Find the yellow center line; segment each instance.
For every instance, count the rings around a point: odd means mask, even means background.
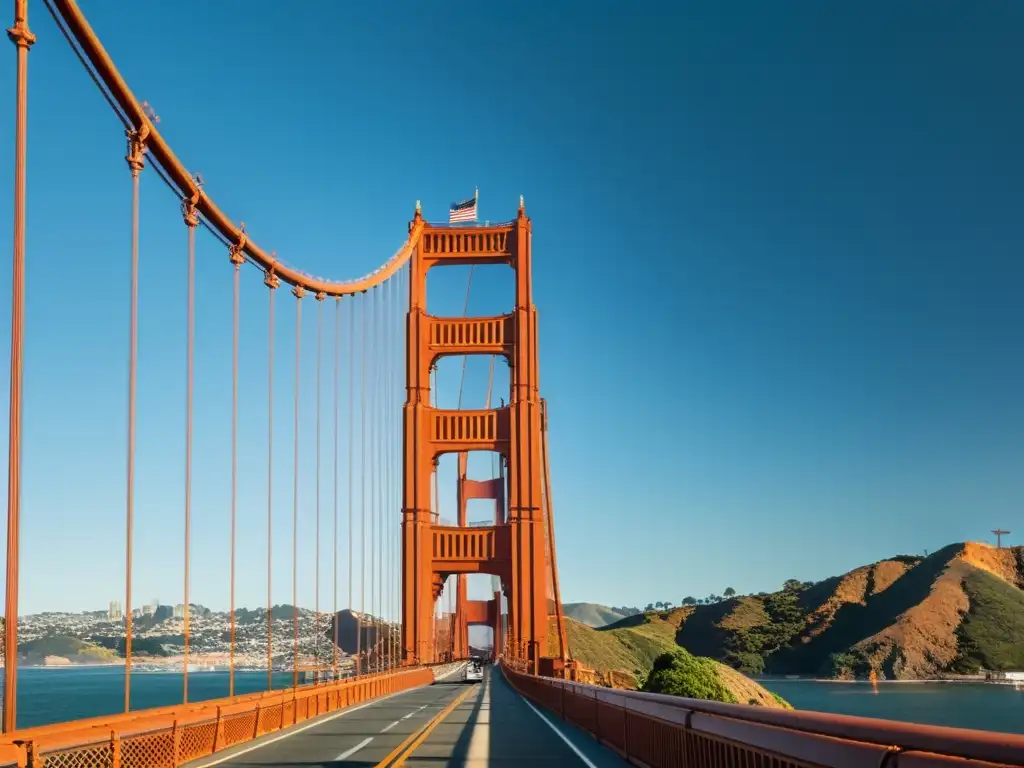
[[[396,768],[405,764],[406,760],[412,753],[451,712],[478,687],[469,685],[464,691],[420,729],[412,734],[379,763],[375,768]]]

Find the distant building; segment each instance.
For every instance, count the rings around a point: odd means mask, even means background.
[[[184,618],[185,612],[185,608],[184,604],[178,604],[174,606],[173,613],[173,618],[177,619]]]
[[[145,604],[142,608],[142,616],[152,616],[155,612],[158,606],[153,604]]]
[[[121,620],[124,616],[121,603],[119,600],[114,600],[109,602],[108,613],[108,620],[113,622]]]

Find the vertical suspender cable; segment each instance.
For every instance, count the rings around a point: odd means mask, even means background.
[[[374,656],[377,644],[376,627],[376,619],[374,612],[376,554],[375,550],[376,520],[375,514],[376,490],[375,476],[377,469],[374,452],[376,437],[376,393],[375,378],[376,374],[377,326],[378,295],[376,287],[371,290],[370,318],[371,322],[369,331],[370,339],[370,387],[368,395],[369,405],[369,452],[364,454],[369,456],[369,515],[370,519],[369,564],[367,575],[369,583],[369,604],[371,624],[370,634],[372,639],[367,645],[367,660],[370,673],[374,672],[376,663]]]
[[[321,371],[323,306],[324,294],[317,293],[317,304],[316,379],[315,393],[316,397],[315,462],[316,479],[315,484],[315,558],[314,607],[314,661],[315,665],[314,682],[320,682],[320,666],[319,645],[321,628],[320,623],[319,598],[320,564],[320,484],[321,462]]]
[[[396,447],[396,432],[401,428],[402,420],[398,411],[399,402],[395,396],[394,385],[394,368],[397,351],[396,329],[393,325],[391,345],[389,347],[389,365],[391,369],[390,407],[392,419],[391,428],[391,442],[389,450],[391,465],[389,487],[389,518],[391,522],[388,545],[391,559],[390,578],[388,585],[389,597],[391,604],[391,619],[390,650],[392,667],[396,667],[400,664],[397,652],[396,633],[400,631],[400,605],[396,597],[396,582],[400,579],[401,563],[395,552],[395,532],[400,530],[400,513],[396,504],[396,489],[401,482],[394,463],[394,455]],[[401,269],[393,278],[395,283],[393,290],[397,294],[400,283]]]
[[[390,506],[388,496],[390,485],[390,463],[389,459],[390,433],[390,394],[387,386],[390,355],[390,318],[389,314],[391,279],[382,286],[384,310],[382,314],[382,335],[380,388],[382,406],[381,410],[380,477],[380,530],[379,543],[381,555],[381,580],[378,586],[379,600],[381,606],[380,617],[382,668],[389,669],[391,664],[389,623],[390,615],[390,603],[388,586],[390,582],[389,521],[388,510]]]
[[[229,697],[234,695],[236,637],[235,576],[236,554],[237,488],[237,456],[238,388],[239,360],[238,356],[240,289],[240,268],[244,258],[240,252],[233,252],[231,258],[233,265],[233,312],[232,353],[232,434],[231,479],[230,570],[230,644],[229,667]]]
[[[564,623],[558,578],[553,517],[553,501],[551,497],[550,474],[550,468],[547,437],[548,433],[546,421],[547,417],[545,405],[543,412],[545,422],[542,426],[540,445],[542,457],[542,484],[543,498],[545,502],[549,545],[552,570],[553,594],[554,598],[561,659],[565,661],[572,657],[569,651],[566,631]]]
[[[401,641],[402,602],[401,594],[402,584],[401,526],[402,522],[401,512],[403,503],[402,494],[402,451],[404,443],[404,415],[400,415],[396,438],[396,456],[398,476],[394,491],[396,501],[395,506],[396,520],[395,551],[398,564],[394,586],[396,609],[396,621],[398,629],[395,648],[398,664],[404,664],[403,651],[400,645]],[[404,372],[405,366],[405,332],[406,308],[408,304],[406,282],[407,266],[399,272],[399,281],[398,286],[400,314],[398,320],[399,340],[395,347],[396,363],[399,371]],[[396,383],[396,402],[400,405],[404,400],[405,388],[404,376],[400,375]]]
[[[458,398],[457,409],[461,410],[462,399],[467,367],[468,357],[466,353],[463,357]],[[474,270],[475,265],[470,265],[470,269],[467,284],[467,288],[464,301],[463,319],[468,316],[468,307]]]
[[[362,650],[362,638],[363,630],[362,623],[365,606],[366,555],[365,536],[366,508],[366,377],[367,299],[364,292],[362,304],[361,336],[362,340],[360,352],[361,361],[360,410],[360,504],[361,508],[360,521],[361,542],[360,553],[360,602],[358,632],[357,653]],[[362,658],[357,659],[359,674],[363,669]]]
[[[382,540],[381,531],[381,500],[383,463],[381,459],[381,448],[383,441],[383,400],[381,386],[381,368],[383,344],[383,314],[386,296],[383,285],[377,289],[378,297],[376,312],[376,340],[374,358],[375,423],[374,458],[375,465],[373,490],[374,550],[377,565],[374,577],[375,622],[376,626],[374,647],[377,654],[377,667],[379,671],[382,667],[382,663],[380,584],[383,573],[382,568],[383,558],[380,544]]]
[[[385,383],[389,336],[387,332],[388,324],[389,291],[387,282],[381,288],[382,297],[381,322],[381,344],[379,358],[377,387],[380,393],[380,438],[378,442],[378,531],[379,567],[380,577],[377,585],[379,613],[378,623],[381,640],[380,644],[381,668],[384,668],[386,645],[384,641],[384,619],[386,615],[384,607],[384,591],[383,587],[386,577],[386,538],[385,503],[387,460],[386,448],[388,435],[387,428],[388,423],[387,414],[388,401]]]
[[[347,603],[350,616],[354,613],[354,476],[353,468],[354,462],[354,429],[355,417],[354,402],[355,380],[355,340],[356,298],[352,297],[349,330],[349,340],[348,413],[347,422],[348,438],[347,469],[348,481],[347,485],[348,507],[348,598]],[[354,671],[358,675],[358,642],[359,632],[357,624],[356,635],[356,665]]]
[[[372,379],[373,405],[371,413],[372,427],[371,457],[373,469],[371,493],[371,507],[372,555],[373,571],[371,579],[371,603],[374,607],[374,651],[376,655],[376,669],[380,671],[380,607],[378,597],[381,572],[380,568],[381,560],[378,541],[380,530],[379,509],[381,465],[380,460],[381,428],[380,364],[383,294],[383,286],[378,286],[375,290],[374,346],[372,368],[373,374]]]
[[[194,363],[195,270],[195,227],[199,223],[193,209],[186,208],[185,219],[188,229],[187,304],[187,360],[185,460],[184,529],[184,548],[183,681],[183,703],[188,703],[188,672],[190,629],[190,559],[192,460],[193,425]]]
[[[16,729],[18,621],[21,478],[21,441],[24,341],[25,254],[26,217],[25,213],[27,136],[27,78],[28,52],[35,39],[28,26],[26,0],[16,0],[14,24],[7,34],[17,49],[14,181],[14,199],[11,324],[11,354],[9,404],[8,500],[7,517],[6,569],[4,641],[3,732],[8,733]],[[129,709],[128,662],[126,658],[125,709]],[[133,266],[137,261],[137,239],[133,237]],[[131,532],[129,521],[128,548],[130,552]],[[129,437],[129,450],[131,454],[134,439]],[[130,553],[127,557],[130,581]],[[133,224],[133,232],[137,232],[137,225]]]
[[[305,292],[299,285],[293,289],[293,294],[296,298],[295,362],[294,379],[293,438],[293,521],[292,574],[293,630],[292,673],[293,687],[297,687],[299,682],[298,674],[299,658],[299,615],[297,590],[298,518],[299,478],[299,417],[300,385],[301,333],[301,300]]]
[[[393,485],[392,462],[393,430],[392,391],[391,392],[393,351],[393,335],[392,296],[396,280],[393,276],[388,282],[385,288],[387,298],[386,305],[388,309],[385,316],[386,335],[384,349],[385,371],[383,391],[385,403],[384,417],[385,423],[383,519],[382,550],[384,554],[384,571],[385,577],[383,587],[384,601],[388,609],[384,612],[386,633],[385,637],[387,668],[391,669],[394,665],[392,639],[393,607],[391,601],[391,585],[395,568],[392,559],[391,538]]]
[[[137,373],[139,248],[139,176],[144,164],[143,156],[145,136],[148,132],[148,127],[144,125],[145,130],[140,132],[129,131],[129,155],[127,159],[132,175],[131,271],[131,288],[129,362],[128,428],[126,507],[126,587],[125,684],[124,701],[125,713],[130,710],[132,640],[132,571],[134,503],[135,432]],[[14,655],[5,659],[5,663],[10,665],[7,674],[12,676],[11,684],[12,702],[5,701],[5,717],[14,716],[14,690],[17,658],[16,649]],[[12,618],[16,632],[17,615]]]
[[[339,385],[340,327],[340,297],[335,297],[334,367],[333,384],[332,388],[333,392],[333,531],[332,535],[333,551],[332,561],[333,565],[332,622],[332,680],[338,680],[338,658],[339,624],[337,597],[338,579],[338,444],[339,418]]]
[[[399,273],[399,291],[398,343],[395,348],[397,372],[395,393],[399,411],[399,424],[396,435],[396,462],[398,477],[395,489],[396,532],[394,545],[398,564],[394,588],[397,611],[396,618],[399,628],[399,634],[396,638],[396,652],[399,664],[404,664],[404,654],[401,644],[402,598],[402,583],[401,572],[402,550],[401,530],[403,501],[402,496],[404,429],[404,417],[401,410],[405,397],[406,316],[408,307],[408,293],[407,282],[408,266]]]
[[[392,604],[392,617],[391,652],[392,666],[396,668],[399,664],[396,630],[400,627],[400,608],[396,592],[396,583],[400,577],[401,564],[394,545],[400,535],[400,506],[397,502],[401,479],[396,460],[396,454],[400,441],[401,424],[400,401],[397,396],[395,371],[400,337],[398,311],[400,304],[401,270],[394,278],[394,314],[392,318],[392,338],[389,350],[391,412],[392,416],[390,455],[391,469],[389,487],[390,516],[392,533],[388,545],[391,552],[391,580],[389,584],[389,593]]]
[[[272,655],[273,651],[272,570],[272,505],[273,473],[273,383],[274,361],[274,296],[280,281],[272,271],[265,275],[265,283],[269,289],[268,328],[268,460],[267,483],[267,649],[267,690],[273,690]]]

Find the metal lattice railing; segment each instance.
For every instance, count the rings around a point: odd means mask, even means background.
[[[928,726],[884,720],[726,704],[630,691],[622,691],[531,675],[514,669],[503,660],[500,669],[517,692],[584,730],[635,765],[657,768],[836,768],[851,766],[898,768],[990,768],[1024,766],[1024,736]]]
[[[0,743],[0,766],[14,765],[23,768],[171,768],[316,716],[381,696],[432,683],[435,676],[430,668],[420,667],[284,691],[254,694],[213,701],[21,730],[4,736]]]

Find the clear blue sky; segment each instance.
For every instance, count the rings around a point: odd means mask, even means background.
[[[534,222],[535,295],[541,318],[542,389],[550,404],[558,545],[564,599],[619,604],[773,588],[787,578],[818,579],[882,557],[990,535],[997,524],[1024,536],[1024,240],[1022,230],[1024,11],[1018,4],[933,2],[832,4],[716,3],[467,5],[443,10],[414,4],[246,3],[148,4],[127,15],[104,1],[81,4],[136,94],[155,105],[163,132],[187,166],[204,174],[208,192],[263,245],[312,273],[344,278],[371,271],[401,244],[417,198],[433,220],[479,185],[482,219],[511,219],[520,193]],[[122,594],[130,189],[121,128],[38,2],[33,3],[30,85],[29,289],[26,372],[23,610],[99,608]],[[180,602],[184,386],[185,235],[175,200],[147,168],[143,181],[136,599]],[[231,274],[223,247],[204,234],[199,243],[193,599],[225,608]],[[250,269],[243,296],[239,605],[264,602],[266,293]],[[281,292],[278,357],[275,601],[290,600],[292,300]],[[474,276],[470,313],[499,312],[511,305],[511,272],[495,267]],[[467,274],[456,271],[431,277],[430,310],[460,313]],[[312,603],[312,494],[303,490],[301,603]],[[312,356],[304,357],[303,456],[312,452]],[[7,49],[0,122],[12,136],[14,51]],[[441,404],[454,404],[461,361],[449,360],[440,371]],[[465,405],[482,405],[486,362],[470,367]],[[2,295],[0,338],[8,339],[9,296]],[[0,211],[11,211],[10,181],[0,186]],[[321,605],[330,603],[329,564],[324,564]],[[302,348],[311,350],[316,326],[305,322]],[[450,488],[442,492],[442,514],[453,514]],[[10,242],[10,217],[2,217],[0,241]],[[12,178],[9,141],[1,178]]]

